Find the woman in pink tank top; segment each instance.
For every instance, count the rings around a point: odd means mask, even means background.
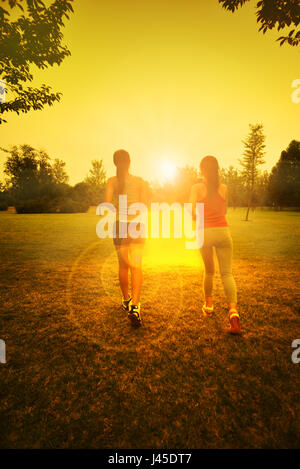
[[[229,311],[230,332],[233,334],[241,333],[239,313],[237,311],[237,293],[235,281],[232,274],[232,262],[233,244],[226,217],[228,194],[227,186],[219,182],[219,167],[217,159],[212,156],[206,156],[201,161],[200,168],[204,181],[194,185],[191,190],[190,200],[193,205],[193,213],[195,213],[196,203],[204,203],[204,243],[201,249],[201,253],[205,268],[203,285],[205,300],[202,310],[204,314],[211,315],[214,311],[212,294],[213,290],[213,279],[215,270],[214,261],[214,251],[216,252],[222,281],[227,300]]]

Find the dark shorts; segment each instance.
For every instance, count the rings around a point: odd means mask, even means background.
[[[129,225],[130,225],[134,222],[129,223],[116,221],[115,223],[116,231],[116,237],[113,238],[114,245],[117,246],[128,246],[132,244],[144,244],[145,242],[145,225],[140,223],[134,223],[135,225],[135,229],[140,233],[139,237],[135,238],[131,237],[128,231]],[[120,229],[122,226],[122,232],[126,233],[126,237],[120,237]]]

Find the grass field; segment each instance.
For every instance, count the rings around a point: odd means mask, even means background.
[[[185,252],[181,241],[149,240],[146,247],[144,265],[144,285],[142,301],[144,325],[139,331],[132,329],[119,306],[120,296],[117,279],[115,254],[110,240],[99,240],[95,233],[97,218],[94,214],[46,215],[21,215],[0,213],[0,338],[7,342],[7,364],[0,364],[0,392],[1,396],[0,443],[1,448],[269,448],[300,448],[300,366],[291,362],[291,342],[300,336],[299,284],[300,276],[300,213],[256,211],[249,222],[243,222],[244,210],[228,211],[234,242],[234,272],[238,288],[243,334],[239,337],[231,337],[227,331],[226,306],[220,280],[217,274],[215,289],[215,313],[213,317],[204,317],[201,312],[203,267],[197,252]]]

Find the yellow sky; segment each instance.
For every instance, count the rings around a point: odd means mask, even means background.
[[[35,84],[45,83],[64,93],[61,102],[52,107],[18,116],[8,114],[8,124],[0,126],[0,146],[27,143],[35,147],[45,149],[51,157],[64,159],[71,184],[81,181],[89,170],[92,159],[103,158],[109,176],[113,174],[112,153],[119,148],[126,148],[132,156],[132,172],[150,180],[158,179],[160,162],[166,159],[180,166],[187,164],[198,167],[201,157],[209,153],[217,156],[222,167],[237,165],[243,149],[241,141],[248,133],[248,124],[262,122],[265,127],[267,149],[265,169],[270,169],[293,138],[299,139],[300,104],[292,103],[292,81],[300,77],[299,48],[281,47],[274,41],[278,33],[258,34],[254,7],[256,2],[251,2],[233,15],[222,9],[216,0],[144,0],[118,0],[107,2],[96,0],[75,0],[74,5],[75,12],[64,31],[65,41],[73,54],[59,66],[35,74]],[[5,160],[5,154],[0,152],[0,164]]]

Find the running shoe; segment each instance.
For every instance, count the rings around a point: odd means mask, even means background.
[[[128,299],[129,300],[124,300],[124,297],[122,300],[122,306],[123,310],[127,311],[127,312],[129,311],[132,300],[132,298]]]
[[[206,306],[206,302],[205,302],[202,307],[202,312],[206,315],[211,315],[213,313],[214,309],[213,305],[212,307],[208,307]]]
[[[132,325],[135,326],[140,326],[141,324],[140,304],[140,303],[137,304],[139,305],[135,305],[131,304],[130,307],[128,314],[128,318],[130,319]]]
[[[229,332],[236,335],[241,333],[241,331],[240,320],[239,315],[236,309],[230,309],[229,314],[230,329]]]

